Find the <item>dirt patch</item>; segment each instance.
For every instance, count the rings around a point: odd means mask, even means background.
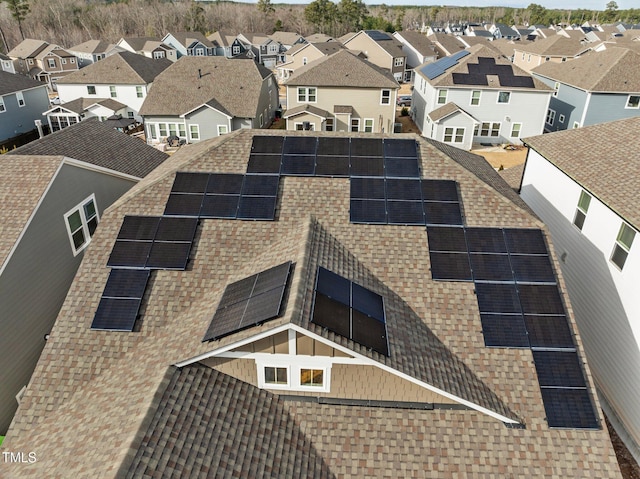
[[[402,128],[401,133],[413,133],[420,134],[420,131],[409,115],[405,116],[402,116],[401,113],[402,108],[398,107],[396,110],[396,114],[395,123],[402,123]]]
[[[498,147],[484,149],[472,150],[473,153],[483,156],[493,167],[497,169],[501,166],[505,169],[522,164],[525,162],[527,152],[527,148],[523,146],[515,146],[513,150],[509,149],[505,149]]]
[[[640,467],[619,437],[605,416],[605,420],[618,461],[621,471],[623,479],[640,479]]]

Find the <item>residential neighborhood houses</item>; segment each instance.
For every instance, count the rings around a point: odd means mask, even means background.
[[[394,32],[366,29],[334,37],[324,33],[170,30],[158,36],[94,39],[69,47],[28,37],[0,59],[0,162],[5,160],[4,224],[13,224],[0,272],[1,347],[6,362],[18,358],[21,366],[0,377],[0,446],[14,451],[36,446],[45,458],[30,470],[10,469],[16,476],[85,475],[87,456],[95,470],[113,470],[123,477],[234,475],[257,477],[267,470],[279,477],[369,477],[437,471],[439,476],[476,475],[478,462],[491,477],[505,475],[505,453],[510,475],[538,477],[621,477],[614,446],[640,461],[640,349],[634,237],[640,226],[632,211],[640,102],[640,29],[622,23],[549,26],[461,21],[419,26]],[[513,149],[525,163],[500,173],[477,153],[509,154]],[[246,437],[266,437],[270,445],[264,450],[246,445]],[[76,459],[53,453],[55,447],[79,452]],[[55,431],[74,429],[52,445],[48,440]],[[625,446],[610,439],[605,416]],[[438,443],[438,450],[422,456],[412,453]],[[43,293],[27,302],[29,286]],[[343,462],[347,442],[353,455]],[[237,417],[236,406],[252,412]],[[378,455],[369,438],[386,452]]]

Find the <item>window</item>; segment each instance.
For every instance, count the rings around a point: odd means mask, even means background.
[[[360,128],[360,119],[356,118],[353,118],[351,121],[351,132],[358,132]]]
[[[515,123],[512,125],[511,134],[510,136],[513,138],[519,138],[522,124],[520,123]]]
[[[168,126],[169,136],[177,136],[177,125],[174,123],[169,123]]]
[[[381,92],[381,105],[389,105],[391,102],[391,90],[384,90],[384,88]]]
[[[556,111],[552,110],[553,109],[548,109],[546,117],[545,122],[550,125],[553,125],[555,121]]]
[[[16,92],[16,96],[17,102],[19,107],[23,107],[25,106],[25,102],[24,97],[22,92]]]
[[[559,82],[555,82],[554,85],[554,90],[553,95],[555,98],[558,94],[559,89],[560,85],[560,83]]]
[[[134,117],[134,112],[130,111],[128,111],[127,114],[128,118],[129,118],[133,119]]]
[[[640,108],[640,96],[638,95],[629,95],[628,100],[626,106],[626,108],[631,109],[636,109]]]
[[[159,123],[158,125],[160,138],[161,137],[166,137],[167,135],[167,124],[165,123]]]
[[[28,61],[28,63],[29,65],[33,65],[34,63],[33,59],[29,58]]]
[[[298,102],[305,102],[316,103],[316,95],[317,89],[314,87],[298,87]]]
[[[498,98],[497,103],[509,103],[510,99],[510,92],[509,92],[502,91],[498,93]]]
[[[294,124],[296,130],[299,131],[315,131],[315,124],[310,122],[306,122],[299,123],[299,122]]]
[[[495,137],[499,136],[500,126],[499,122],[490,123],[486,122],[481,124],[480,129],[480,136],[491,136]],[[477,130],[476,135],[477,137]]]
[[[465,128],[460,128],[446,127],[444,135],[444,142],[450,142],[462,143],[464,138],[464,134]]]
[[[56,64],[55,59],[51,58],[49,58],[47,59],[49,68],[55,68],[56,66]]]
[[[469,104],[477,106],[480,103],[481,91],[472,91],[471,94],[471,103]]]
[[[579,128],[580,127],[579,122],[574,122],[572,128],[575,129]]]
[[[205,54],[205,53],[203,48],[197,48],[196,51],[196,56],[204,56]]]
[[[550,57],[545,57],[545,62],[546,62],[550,61]]]
[[[334,131],[334,119],[332,118],[327,118],[325,124],[325,131]]]
[[[563,123],[564,125],[565,120],[565,116],[564,114],[560,114],[558,119],[560,123]]]
[[[446,89],[444,90],[440,90],[438,91],[438,95],[437,104],[446,104],[447,98],[447,91]]]
[[[160,59],[165,57],[165,55],[164,51],[157,51],[153,52],[153,58],[156,59]]]
[[[530,62],[531,60],[531,56],[529,53],[527,60],[527,62]]]
[[[75,59],[73,58],[71,58],[70,61],[71,64],[75,64]]]
[[[186,128],[184,123],[179,123],[178,125],[177,123],[178,129],[178,136],[181,138],[186,138]]]
[[[136,86],[136,94],[137,98],[143,98],[143,90],[142,86]]]
[[[564,62],[568,61],[567,60],[566,56],[565,58],[564,56],[561,61]]]
[[[199,125],[195,124],[193,124],[189,126],[189,130],[190,140],[198,140],[200,139],[199,132]]]
[[[0,113],[2,113],[6,111],[6,109],[3,98],[1,96],[0,99]]]
[[[303,65],[307,65],[308,60],[307,57],[303,57],[302,59],[302,63]]]
[[[148,130],[150,138],[155,139],[157,138],[156,129],[156,125],[154,124],[148,124]]]
[[[67,60],[64,58],[62,58],[61,61],[62,64],[65,65],[67,64]]]
[[[88,245],[92,236],[96,229],[99,219],[94,196],[93,194],[80,204],[65,214],[64,217],[71,244],[74,257]]]
[[[219,137],[221,135],[227,134],[228,133],[228,129],[227,125],[218,125],[217,129]]]
[[[625,223],[622,223],[619,231],[611,258],[611,261],[621,270],[623,269],[635,236],[635,231]]]
[[[324,369],[310,369],[300,368],[300,386],[319,387],[324,387]]]
[[[265,384],[288,385],[288,369],[285,367],[274,367],[266,366],[264,369]]]
[[[400,57],[398,57],[394,59],[394,66],[397,67],[404,65],[404,58]]]
[[[367,132],[373,132],[374,120],[372,119],[364,119],[364,131]]]
[[[240,52],[240,46],[236,46],[238,45],[232,47],[232,54],[234,55],[238,55]]]
[[[116,88],[115,86],[110,86],[109,85],[110,95],[112,98],[116,98],[117,97],[117,93]]]
[[[87,93],[90,95],[95,95],[96,93],[96,87],[92,85],[87,85]]]
[[[591,198],[589,194],[584,191],[581,191],[576,211],[574,218],[573,223],[579,230],[582,230],[586,219],[586,215],[590,204]]]

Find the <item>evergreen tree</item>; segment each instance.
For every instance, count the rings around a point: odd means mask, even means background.
[[[12,16],[17,20],[20,33],[23,40],[25,39],[24,33],[22,27],[22,23],[25,19],[27,15],[30,11],[29,3],[25,0],[1,0],[6,3],[9,10]]]

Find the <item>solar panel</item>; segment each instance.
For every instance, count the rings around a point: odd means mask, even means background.
[[[475,289],[480,313],[521,313],[521,309],[516,289],[515,284],[493,283],[475,283]]]
[[[502,229],[494,228],[466,228],[467,243],[470,252],[487,253],[506,253],[507,249]]]
[[[316,290],[330,298],[348,306],[350,306],[351,289],[351,282],[347,279],[323,267],[319,267],[316,285]]]
[[[384,159],[381,157],[354,157],[352,156],[350,160],[350,176],[384,176]]]
[[[423,199],[426,201],[449,202],[459,202],[459,198],[457,186],[457,182],[452,180],[444,180],[422,179],[422,185]]]
[[[427,64],[426,66],[421,69],[421,71],[428,79],[432,80],[437,77],[444,73],[449,68],[457,64],[459,60],[469,54],[470,52],[466,50],[462,50],[448,57],[445,57],[432,63]]]
[[[541,388],[542,397],[549,427],[594,429],[599,428],[598,418],[592,403],[587,389],[573,389]]]
[[[464,228],[456,227],[427,226],[427,234],[430,252],[437,251],[467,252],[467,248]]]
[[[352,283],[352,306],[354,309],[383,323],[385,322],[383,300],[381,296],[355,283]]]
[[[549,257],[545,255],[511,255],[510,257],[516,281],[521,282],[549,282],[553,283],[556,281],[553,269]]]
[[[438,252],[430,251],[430,255],[432,279],[436,280],[457,281],[472,281],[472,276],[469,260],[469,255],[466,253],[444,252]]]
[[[200,212],[200,218],[221,218],[232,219],[236,218],[240,195],[205,195]]]
[[[277,197],[273,196],[242,196],[239,201],[237,216],[238,219],[251,220],[275,220],[275,213]]]
[[[504,229],[504,231],[507,246],[511,254],[542,254],[547,255],[548,253],[547,247],[541,230],[537,229],[510,229]]]
[[[487,86],[488,84],[487,78],[486,74],[478,73],[471,73],[467,74],[463,73],[458,73],[454,72],[452,75],[452,80],[455,85],[478,85]]]
[[[361,177],[351,177],[350,182],[350,197],[354,199],[385,199],[385,180],[381,178]]]
[[[191,248],[191,242],[153,242],[145,268],[156,269],[166,269],[185,270],[187,265]]]
[[[123,298],[142,298],[144,294],[150,273],[148,270],[120,269],[115,268],[111,270],[103,291],[102,297]]]
[[[240,324],[240,328],[250,327],[276,317],[279,315],[285,287],[283,286],[257,295],[252,295],[249,299]]]
[[[586,387],[583,371],[577,352],[573,351],[549,351],[533,350],[533,356],[540,386],[572,388],[577,387]]]
[[[150,272],[146,270],[132,270],[112,269],[105,285],[101,299],[92,322],[91,329],[119,331],[133,331],[141,303],[147,284]]]
[[[520,284],[518,287],[519,291],[520,301],[522,305],[522,309],[525,314],[546,314],[563,315],[565,312],[561,297],[557,285],[538,285]]]
[[[471,265],[474,281],[513,281],[513,275],[508,255],[504,254],[484,254],[472,253],[470,256]]]
[[[321,137],[318,139],[317,152],[317,156],[350,156],[350,138],[339,138]]]
[[[425,220],[422,201],[403,201],[387,200],[386,204],[387,216],[387,222],[390,224],[415,225],[425,225]]]
[[[391,40],[391,39],[388,34],[385,33],[377,30],[366,30],[365,32],[372,40],[377,41],[386,41]]]
[[[116,239],[121,240],[152,241],[155,235],[161,217],[142,216],[125,216],[118,235]]]
[[[289,136],[284,139],[283,154],[286,155],[316,155],[317,141],[317,137],[311,136]]]
[[[395,139],[385,138],[383,142],[384,157],[411,158],[417,158],[417,145],[414,139]]]
[[[152,241],[121,241],[119,240],[115,242],[106,266],[114,267],[145,268],[147,260],[152,245]]]
[[[198,225],[198,218],[184,218],[162,217],[161,216],[154,240],[154,242],[163,241],[167,241],[192,242]]]
[[[521,314],[493,314],[481,313],[482,330],[486,347],[493,347],[529,348],[528,334]]]
[[[245,175],[244,181],[242,187],[242,196],[277,196],[279,181],[279,175]],[[233,193],[231,192],[223,192],[226,193]]]
[[[350,166],[350,161],[349,156],[316,156],[316,170],[315,172],[316,176],[349,176]]]
[[[387,224],[386,207],[386,202],[383,200],[370,200],[352,199],[350,202],[350,221],[353,223],[376,224]]]
[[[209,173],[181,172],[177,172],[174,181],[171,191],[173,193],[204,193],[208,182]]]
[[[353,309],[352,312],[352,335],[351,339],[355,342],[386,356],[389,356],[389,352],[386,329],[384,321],[379,321]]]
[[[462,225],[463,221],[459,203],[425,202],[423,204],[424,208],[426,224],[431,225]]]
[[[240,194],[242,189],[245,175],[239,174],[210,173],[206,191],[207,194]],[[246,175],[253,177],[262,177],[259,175]]]
[[[326,328],[343,337],[350,338],[351,334],[350,315],[350,307],[334,300],[316,291],[315,297],[313,314],[311,322]]]
[[[291,263],[287,262],[258,273],[251,295],[259,295],[275,289],[284,287],[290,272]]]
[[[252,153],[282,153],[283,137],[279,136],[254,136],[253,138],[251,150]]]
[[[390,177],[416,178],[420,178],[420,171],[418,161],[416,158],[411,159],[405,158],[387,158],[384,159],[384,168],[385,176]]]
[[[266,174],[277,174],[280,172],[281,164],[281,154],[251,154],[249,158],[247,169],[247,173]]]
[[[302,176],[307,176],[314,175],[315,171],[315,156],[305,155],[296,155],[292,154],[290,155],[283,155],[280,173],[283,175]]]
[[[529,337],[530,344],[532,348],[574,348],[573,336],[565,316],[555,316],[525,315],[525,322]]]
[[[350,151],[351,157],[383,157],[384,155],[383,143],[381,139],[365,138],[351,138]]]
[[[164,215],[173,216],[199,216],[204,196],[205,195],[195,194],[171,193],[165,206]]]

